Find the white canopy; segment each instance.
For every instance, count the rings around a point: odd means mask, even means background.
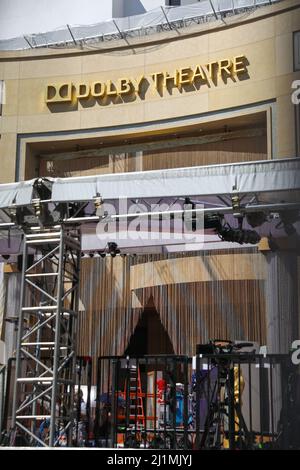
[[[193,167],[142,172],[122,173],[83,177],[59,178],[47,178],[52,184],[52,195],[51,200],[55,202],[92,201],[98,192],[104,201],[125,198],[132,199],[185,197],[190,196],[208,196],[229,195],[235,192],[242,194],[263,194],[266,201],[266,193],[288,192],[292,196],[291,192],[300,190],[300,159],[270,160],[257,162]],[[14,204],[18,206],[30,204],[34,197],[33,190],[34,180],[0,185],[0,209],[8,208]]]
[[[98,192],[104,200],[123,198],[140,198],[194,196],[226,195],[237,191],[241,194],[250,193],[261,193],[277,191],[288,191],[300,189],[300,159],[287,159],[285,160],[273,160],[249,163],[204,166],[129,173],[119,173],[99,176],[68,178],[57,178],[53,180],[52,201],[70,201],[91,200]]]
[[[186,196],[199,203],[207,210],[226,213],[232,218],[232,207],[231,195],[238,193],[245,212],[263,210],[268,206],[269,211],[281,211],[292,206],[298,210],[300,209],[300,159],[273,160],[245,163],[207,166],[140,172],[69,178],[47,178],[50,196],[46,200],[50,205],[49,210],[54,212],[56,203],[82,202],[81,221],[82,225],[82,247],[84,251],[105,249],[107,237],[100,237],[96,227],[99,217],[91,217],[93,225],[86,225],[87,217],[95,211],[94,198],[98,195],[116,212],[105,211],[107,217],[101,220],[101,224],[106,224],[110,216],[118,218],[118,214],[122,214],[122,224],[108,226],[107,233],[110,241],[117,241],[120,248],[126,252],[151,251],[152,247],[156,250],[160,247],[169,251],[173,249],[181,249],[182,241],[170,240],[152,237],[147,238],[148,234],[161,233],[161,228],[158,221],[148,227],[147,222],[140,228],[139,240],[128,237],[121,237],[123,230],[125,234],[135,230],[135,223],[125,219],[130,212],[135,216],[139,212],[153,214],[157,211],[167,212],[175,209],[174,201],[181,199],[181,210]],[[0,185],[0,227],[12,226],[10,212],[4,209],[21,206],[30,206],[37,195],[36,180]],[[0,254],[19,253],[21,249],[21,230],[14,226],[10,234],[0,230]],[[278,221],[272,220],[257,228],[260,236],[282,235],[277,229]],[[205,246],[212,245],[218,240],[217,234],[205,232]],[[162,203],[167,208],[159,209],[153,208]],[[118,204],[123,198],[127,199],[127,205]],[[138,211],[133,209],[137,202],[139,207]],[[173,229],[177,230],[176,220]],[[178,225],[181,218],[179,213]]]

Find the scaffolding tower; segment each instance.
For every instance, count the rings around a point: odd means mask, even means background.
[[[74,393],[76,358],[76,329],[79,295],[79,288],[81,248],[80,229],[62,224],[51,228],[41,227],[24,234],[24,242],[22,260],[21,298],[16,356],[16,365],[12,412],[12,422],[11,445],[15,443],[19,432],[26,435],[31,446],[56,446],[62,438],[68,446],[72,445],[72,434],[74,410]]]

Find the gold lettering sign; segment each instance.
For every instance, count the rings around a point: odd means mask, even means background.
[[[72,84],[73,83],[69,82],[68,83],[56,84],[51,84],[47,85],[46,94],[46,101],[47,103],[56,102],[71,102],[72,100]]]
[[[192,87],[198,83],[202,86],[210,86],[211,81],[216,87],[220,82],[227,83],[229,77],[234,81],[247,73],[247,66],[248,62],[245,55],[241,55],[231,58],[225,58],[218,61],[213,61],[202,65],[198,64],[192,68],[188,66],[176,69],[170,72],[162,71],[153,73],[148,77],[141,75],[136,78],[123,77],[114,81],[112,80],[103,81],[99,80],[89,83],[81,82],[74,84],[70,82],[55,84],[51,83],[46,86],[46,104],[59,103],[76,102],[80,100],[96,99],[101,100],[107,99],[116,100],[119,96],[119,99],[126,95],[135,99],[135,95],[140,95],[143,89],[144,82],[152,83],[152,89],[159,92],[161,96],[167,90],[174,87],[180,89],[187,87]],[[145,87],[146,91],[149,86]]]
[[[77,86],[76,91],[76,95],[78,99],[87,98],[90,94],[90,85],[89,85],[85,83],[81,83]]]

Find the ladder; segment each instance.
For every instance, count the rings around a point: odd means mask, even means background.
[[[128,369],[128,375],[129,383],[125,382],[124,397],[126,402],[126,406],[129,406],[129,412],[127,412],[128,422],[129,427],[136,427],[137,429],[141,429],[145,427],[145,418],[143,400],[142,385],[141,383],[140,370],[138,366],[130,361]]]

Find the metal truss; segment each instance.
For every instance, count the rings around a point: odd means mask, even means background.
[[[49,229],[42,228],[24,235],[22,278],[20,310],[16,359],[16,371],[12,410],[12,422],[11,445],[15,443],[16,437],[20,432],[28,438],[29,446],[56,446],[60,439],[66,439],[68,446],[72,446],[72,434],[74,406],[74,390],[76,359],[76,326],[77,320],[81,242],[79,229],[62,226]],[[43,422],[49,430],[47,437],[39,435],[40,426]]]

